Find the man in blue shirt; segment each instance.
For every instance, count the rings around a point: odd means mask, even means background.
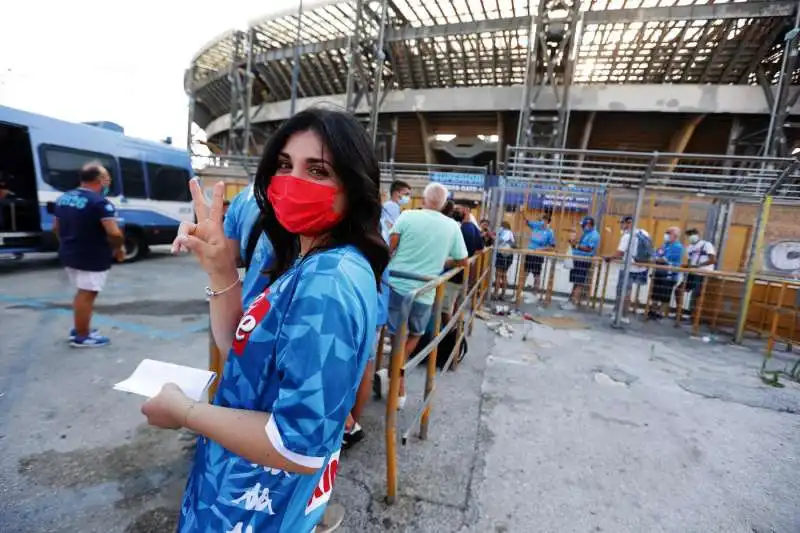
[[[552,251],[555,247],[555,242],[554,233],[551,227],[551,215],[545,212],[540,221],[531,221],[526,218],[526,222],[532,232],[530,238],[528,247],[530,250],[545,251]],[[545,257],[533,255],[527,255],[525,258],[525,279],[517,281],[524,283],[527,279],[528,275],[533,274],[533,283],[534,291],[538,284],[538,279],[541,274],[544,258]]]
[[[484,249],[483,238],[481,234],[481,230],[474,223],[470,222],[463,209],[457,208],[453,213],[452,217],[460,226],[463,239],[467,249],[468,257],[472,257],[476,253]],[[442,324],[446,324],[450,319],[456,306],[460,303],[460,297],[462,293],[463,281],[463,273],[459,273],[446,283],[444,301],[443,299]],[[447,271],[446,268],[443,273]]]
[[[569,300],[561,308],[567,310],[575,309],[580,303],[586,294],[588,286],[588,276],[592,263],[590,260],[581,260],[581,258],[590,258],[596,256],[600,241],[600,234],[595,228],[595,222],[594,218],[590,216],[585,216],[581,222],[581,227],[583,232],[579,240],[570,239],[570,245],[572,248],[573,266],[570,272],[570,282],[574,285]]]
[[[117,223],[114,205],[105,198],[111,183],[110,174],[101,164],[94,162],[85,165],[79,172],[80,187],[64,194],[56,202],[53,220],[53,230],[59,241],[59,257],[77,291],[73,302],[74,328],[70,334],[71,347],[98,347],[107,345],[110,341],[107,337],[99,335],[90,327],[94,303],[98,293],[103,290],[112,261],[112,255],[119,261],[124,260],[124,237]]]
[[[652,297],[653,305],[648,314],[650,319],[659,319],[668,315],[674,289],[680,278],[680,273],[663,270],[654,269]],[[681,233],[680,229],[676,227],[669,227],[664,234],[664,244],[655,251],[655,263],[665,266],[680,267],[682,263],[684,248],[680,241]]]

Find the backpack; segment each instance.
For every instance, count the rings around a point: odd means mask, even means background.
[[[444,366],[453,350],[458,336],[457,328],[454,327],[442,340],[438,346],[436,366],[441,370]],[[429,330],[420,339],[414,351],[409,357],[410,358],[414,356],[427,346],[433,338]],[[454,358],[454,362],[460,363],[464,358],[468,351],[468,347],[466,335],[461,344],[460,353]]]
[[[654,254],[653,242],[651,237],[641,230],[637,230],[636,236],[637,238],[637,244],[634,257],[634,261],[640,263],[647,263],[651,261]]]

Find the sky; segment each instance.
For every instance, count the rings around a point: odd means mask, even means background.
[[[13,2],[13,9],[4,9],[0,22],[0,104],[75,122],[107,120],[120,124],[128,135],[158,141],[170,136],[176,146],[186,147],[188,100],[183,87],[183,75],[194,54],[216,36],[232,28],[245,28],[248,21],[275,11],[285,11],[295,0],[140,0],[135,2],[114,0],[25,0]]]

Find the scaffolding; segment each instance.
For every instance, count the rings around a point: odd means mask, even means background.
[[[318,3],[299,14],[296,9],[254,22],[247,32],[231,31],[212,41],[195,56],[184,80],[193,105],[191,116],[201,127],[227,115],[237,131],[226,152],[236,154],[249,117],[253,143],[263,142],[276,121],[264,106],[270,106],[284,116],[294,92],[296,99],[340,98],[343,105],[363,115],[380,142],[385,139],[384,159],[392,158],[392,128],[378,129],[376,116],[390,91],[485,86],[526,86],[516,145],[562,147],[569,132],[570,88],[573,84],[762,84],[772,114],[742,124],[730,153],[741,155],[785,155],[793,149],[786,132],[794,126],[786,111],[797,101],[797,32],[793,30],[799,0],[693,1],[652,4],[638,0],[623,0],[619,2],[563,0],[471,0],[455,3],[448,0],[388,0],[384,2],[345,0]],[[242,115],[249,94],[251,113]],[[765,152],[764,144],[776,145]]]

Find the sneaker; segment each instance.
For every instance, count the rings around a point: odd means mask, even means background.
[[[397,410],[403,410],[405,406],[407,398],[407,396],[403,395],[405,396],[399,396],[398,399]]]
[[[568,301],[561,304],[560,307],[561,310],[570,311],[576,310],[577,306],[572,302]]]
[[[70,346],[78,348],[92,348],[105,346],[110,344],[110,339],[106,337],[99,335],[91,335],[86,337],[76,337],[70,341]]]
[[[74,328],[70,330],[69,337],[70,342],[76,338],[76,331]],[[98,333],[98,329],[94,328],[90,330],[89,336],[92,337],[97,336]]]
[[[389,381],[388,369],[381,369],[377,371],[376,370],[373,382],[373,390],[375,397],[379,399],[388,397]]]
[[[343,521],[345,510],[341,504],[331,503],[326,508],[322,520],[316,525],[315,533],[331,533],[340,527]]]
[[[343,437],[342,447],[343,451],[348,449],[365,438],[365,433],[360,425],[356,422],[350,430],[345,430]]]

